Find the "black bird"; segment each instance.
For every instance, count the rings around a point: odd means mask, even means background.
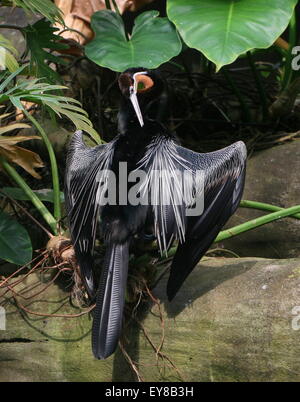
[[[121,331],[128,268],[129,246],[134,236],[143,234],[151,224],[162,253],[166,253],[175,238],[179,243],[172,265],[167,287],[167,296],[171,301],[189,274],[210,246],[220,230],[238,206],[243,192],[246,160],[246,148],[243,142],[237,142],[223,149],[208,153],[197,153],[180,146],[174,136],[159,122],[153,116],[153,104],[161,98],[164,86],[158,72],[141,68],[127,70],[119,76],[118,82],[122,95],[118,118],[118,135],[110,143],[89,148],[84,144],[81,131],[77,131],[72,138],[68,151],[65,184],[65,196],[71,236],[82,275],[90,298],[96,297],[96,306],[93,319],[92,346],[95,357],[105,359],[115,351]],[[99,285],[96,290],[93,275],[93,251],[98,221],[106,249]],[[122,177],[126,166],[127,174],[146,173],[139,183],[128,183],[128,188],[124,187],[127,177]],[[139,198],[149,195],[148,203],[131,203],[126,199],[131,191]],[[198,200],[204,200],[203,213],[192,213]],[[118,190],[113,194],[115,186]]]

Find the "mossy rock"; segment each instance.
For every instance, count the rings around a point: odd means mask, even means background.
[[[92,357],[90,336],[91,326],[91,319],[88,314],[73,318],[44,317],[25,313],[13,303],[6,305],[6,331],[0,331],[0,381],[35,381],[112,381],[112,364],[113,358],[100,362]],[[34,312],[50,314],[78,314],[79,310],[71,306],[69,302],[69,295],[63,283],[57,283],[52,285],[44,292],[30,300],[18,299],[21,303]],[[22,284],[18,286],[16,290],[33,288],[32,291],[26,292],[26,297],[46,286],[50,278],[42,278],[36,273],[23,280]],[[35,283],[42,281],[40,288],[34,288]],[[19,275],[16,279],[23,278]]]
[[[166,299],[165,287],[167,278],[163,278],[153,292],[160,301],[163,327],[157,303],[141,310],[135,320],[126,321],[123,339],[125,349],[137,366],[143,379],[149,381],[300,381],[300,350],[298,326],[292,328],[292,323],[297,324],[297,316],[293,315],[295,306],[300,305],[300,259],[276,260],[249,258],[234,259],[204,258],[187,280],[178,294],[170,304]],[[136,381],[136,376],[119,349],[115,354],[105,361],[98,361],[92,357],[90,342],[91,319],[87,314],[77,318],[49,318],[22,314],[14,305],[7,307],[7,331],[0,331],[0,381]],[[60,284],[53,285],[33,303],[18,299],[33,311],[75,313],[79,311],[69,305],[68,295]],[[149,341],[157,348],[161,343],[164,326],[164,342],[161,351],[165,354],[164,358],[158,358]],[[37,278],[32,275],[26,280],[36,282]],[[141,323],[149,339],[145,335],[137,321]]]

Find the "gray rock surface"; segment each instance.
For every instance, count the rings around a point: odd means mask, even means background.
[[[0,16],[2,24],[8,24],[15,25],[19,27],[24,27],[28,25],[28,24],[32,24],[36,22],[40,17],[31,13],[26,14],[26,13],[23,9],[16,7],[15,8],[9,7],[5,7],[1,6],[0,11]],[[26,47],[24,38],[22,34],[19,30],[13,29],[1,29],[1,34],[3,34],[5,38],[9,39],[17,50],[20,55],[24,52]]]
[[[153,293],[161,300],[162,323],[158,305],[153,305],[152,309],[138,315],[148,338],[134,320],[125,323],[125,346],[128,353],[135,362],[144,380],[149,381],[300,381],[300,349],[299,336],[300,320],[295,309],[300,303],[300,259],[277,260],[250,258],[233,259],[205,258],[192,273],[172,303],[167,302],[165,293],[166,277],[161,281]],[[7,304],[7,331],[0,331],[0,381],[132,381],[136,379],[120,351],[105,361],[97,361],[92,357],[90,345],[90,333],[91,321],[87,315],[76,318],[51,318],[28,315],[20,312],[13,304]],[[69,306],[66,293],[55,284],[33,302],[20,299],[29,308],[35,311],[63,313],[73,313],[78,311]],[[148,340],[157,348],[164,339],[162,351],[165,355],[163,359],[156,355]],[[29,277],[27,285],[38,278]]]

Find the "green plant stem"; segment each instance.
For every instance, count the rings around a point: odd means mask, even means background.
[[[274,212],[284,210],[284,208],[265,203],[258,202],[256,201],[242,200],[240,203],[239,207],[256,209],[261,210],[271,211]],[[300,214],[296,214],[291,216],[293,218],[300,219]]]
[[[54,217],[39,198],[36,195],[27,184],[24,180],[19,174],[4,158],[0,156],[0,162],[4,169],[8,174],[18,185],[26,194],[29,198],[33,204],[42,216],[45,221],[51,228],[54,234],[57,234],[56,221]]]
[[[12,24],[0,24],[0,29],[13,29],[22,31],[24,27],[19,26]]]
[[[55,154],[51,143],[47,135],[44,130],[38,122],[28,111],[24,110],[24,113],[27,117],[34,125],[43,139],[49,155],[51,167],[52,180],[53,188],[54,210],[54,216],[58,222],[61,218],[61,207],[60,194],[59,177],[57,163]]]
[[[115,0],[112,0],[113,5],[116,13],[120,16],[121,19],[122,17],[122,16],[119,9],[117,4]],[[125,25],[124,27],[124,32],[127,40],[129,41],[129,35],[127,31],[126,30]],[[110,5],[110,9],[112,10],[112,8]]]
[[[117,12],[117,14],[121,16],[121,14],[117,5],[116,1],[114,0],[112,0],[112,2],[116,12]]]
[[[111,10],[110,0],[105,0],[105,3],[106,9]]]
[[[258,92],[260,97],[262,108],[264,120],[268,118],[269,114],[268,109],[268,103],[266,94],[261,81],[261,77],[255,65],[252,55],[250,51],[247,52],[247,57],[255,80]]]
[[[239,234],[255,228],[276,220],[280,219],[284,217],[291,216],[300,213],[300,205],[298,205],[293,207],[282,209],[279,211],[268,214],[258,218],[254,219],[220,232],[214,242],[218,242],[230,238]]]
[[[291,81],[293,75],[292,62],[292,49],[296,46],[297,42],[297,30],[296,15],[295,11],[294,11],[291,19],[289,25],[289,48],[286,54],[286,58],[284,66],[284,73],[282,81],[282,90],[286,89],[289,85]]]
[[[121,16],[121,14],[118,7],[116,2],[115,0],[111,0],[115,9],[116,13]],[[110,0],[105,0],[105,3],[106,9],[111,10],[112,10],[112,7],[110,3]]]
[[[222,71],[226,80],[227,80],[229,84],[237,98],[239,102],[243,112],[244,119],[246,122],[250,122],[251,120],[250,112],[248,107],[239,89],[236,85],[231,77],[229,72],[225,69],[227,68],[223,68]]]

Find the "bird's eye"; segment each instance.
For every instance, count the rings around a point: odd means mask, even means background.
[[[143,75],[142,74],[136,76],[137,90],[138,93],[142,93],[147,91],[153,87],[154,86],[154,82],[153,81],[149,76]]]
[[[145,84],[143,82],[139,82],[137,85],[137,90],[138,92],[144,90],[145,88]]]

